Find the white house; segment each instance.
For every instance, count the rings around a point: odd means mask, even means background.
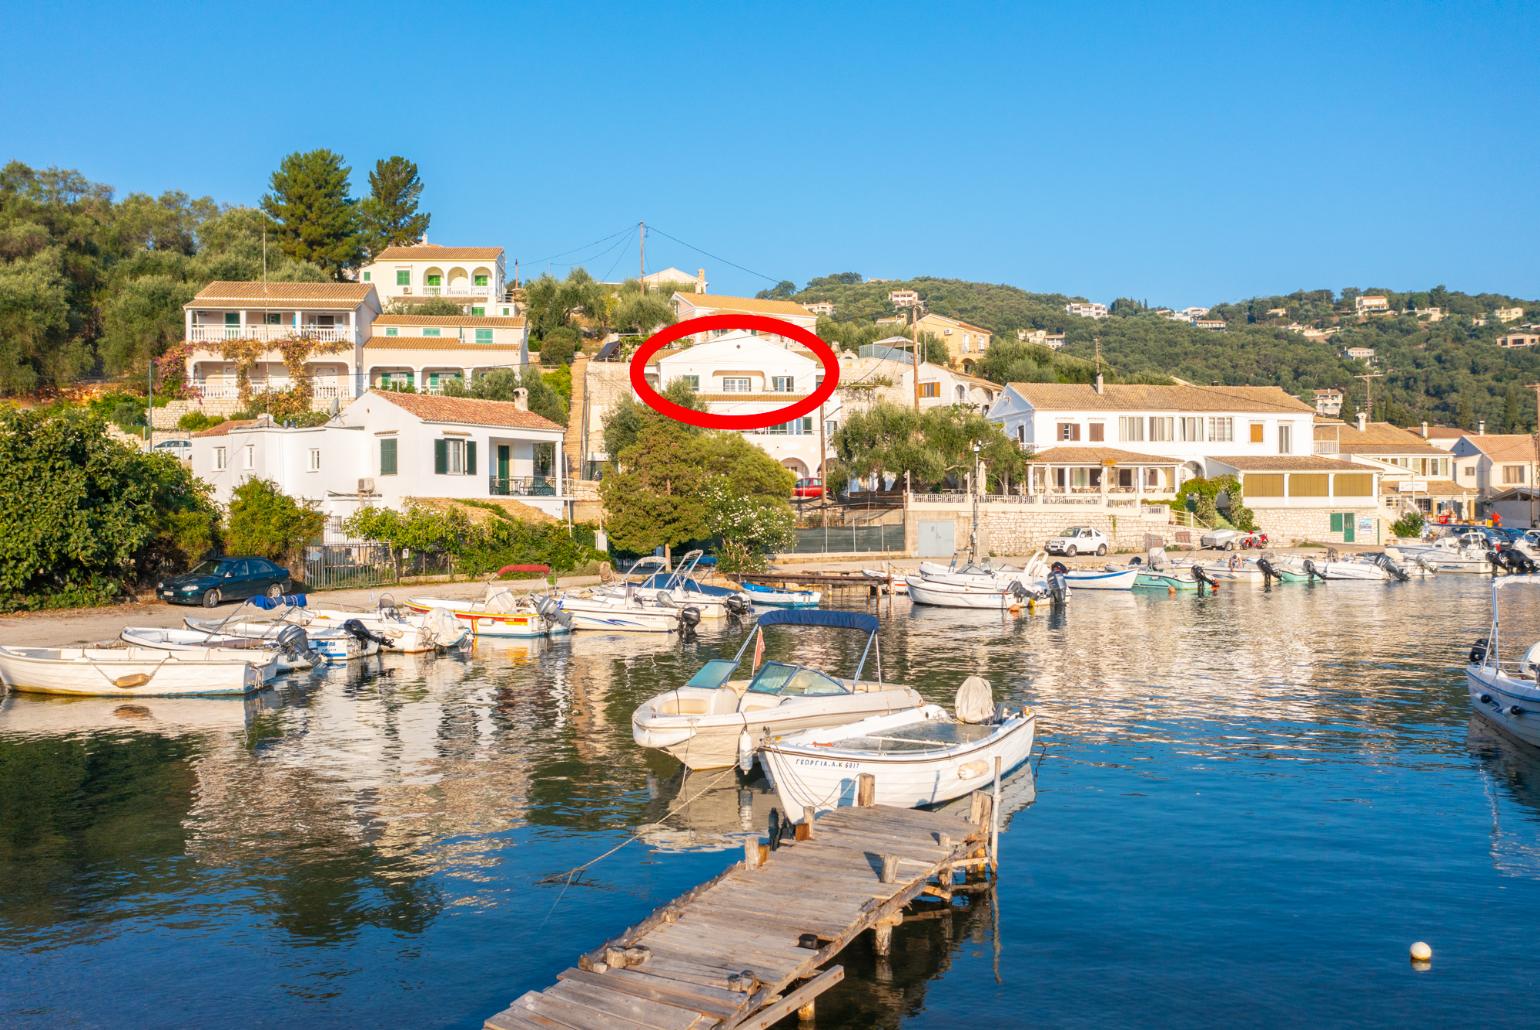
[[[1023,447],[1039,452],[1054,447],[1093,445],[1177,460],[1183,478],[1210,475],[1213,456],[1257,456],[1308,455],[1312,454],[1314,409],[1277,387],[1206,387],[1187,385],[1009,383],[987,414]]]
[[[506,298],[506,275],[504,251],[499,247],[451,247],[422,243],[417,245],[387,247],[359,271],[359,282],[373,286],[384,306],[400,301],[409,303],[429,299],[448,299],[466,304],[470,313],[500,316],[515,314]]]
[[[1390,311],[1388,298],[1383,295],[1361,295],[1354,298],[1355,310],[1360,316],[1372,313],[1384,313]]]
[[[670,267],[642,275],[639,279],[647,289],[689,292],[703,294],[707,292],[709,286],[704,268],[700,268],[693,275],[677,268]]]
[[[1065,310],[1068,314],[1076,316],[1097,319],[1103,319],[1109,317],[1109,310],[1106,305],[1093,302],[1070,302],[1065,305]]]
[[[510,497],[553,517],[561,517],[568,498],[558,454],[564,429],[531,411],[522,403],[428,396],[372,390],[353,402],[325,425],[311,428],[284,427],[266,419],[232,421],[192,435],[192,471],[212,486],[215,502],[227,505],[235,488],[252,477],[271,480],[287,495],[317,502],[328,515],[346,516],[364,506],[400,508],[413,498],[489,499]]]
[[[802,305],[793,301],[775,300],[694,293],[675,292],[670,299],[678,321],[718,314],[747,314],[773,317],[810,331],[815,331],[818,316]],[[719,336],[739,330],[715,330],[713,336]],[[705,342],[701,334],[694,338],[699,342]]]
[[[437,393],[450,381],[467,382],[477,374],[497,368],[522,368],[529,364],[527,325],[523,317],[436,316],[384,314],[376,317],[373,334],[364,345],[359,367],[367,387],[409,387],[420,392]]]
[[[310,384],[317,408],[350,400],[359,394],[359,366],[363,342],[369,338],[382,307],[375,289],[367,283],[262,282],[212,281],[184,306],[185,382],[201,398],[206,411],[229,412],[239,407],[238,365],[249,357],[247,341],[272,345],[257,355],[247,374],[250,393],[286,390],[296,384],[284,359],[284,348],[308,340],[302,374]]]

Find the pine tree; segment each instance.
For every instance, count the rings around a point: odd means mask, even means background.
[[[348,196],[350,169],[337,153],[324,149],[287,155],[270,179],[271,192],[262,199],[262,209],[278,223],[278,242],[284,253],[297,260],[312,262],[336,278],[341,279],[343,270],[357,265],[362,255],[359,212],[356,202]]]
[[[430,214],[417,211],[423,188],[416,163],[400,156],[394,156],[376,162],[374,170],[369,173],[370,193],[360,204],[365,248],[371,258],[388,246],[414,243],[426,233],[431,219]]]

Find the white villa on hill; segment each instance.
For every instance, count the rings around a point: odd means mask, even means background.
[[[374,286],[383,307],[398,302],[411,303],[434,299],[447,299],[465,304],[468,314],[508,317],[516,314],[506,296],[506,273],[504,250],[499,247],[449,247],[423,243],[415,245],[387,247],[359,271],[359,282]]]
[[[404,315],[384,314],[375,319],[373,335],[366,341],[360,366],[367,387],[409,387],[420,392],[437,393],[450,381],[468,382],[474,375],[496,368],[522,368],[529,364],[527,323],[523,317],[497,317]]]
[[[213,487],[214,501],[227,505],[235,488],[252,477],[271,480],[286,494],[318,503],[326,514],[344,517],[364,506],[400,508],[410,499],[514,499],[551,517],[562,517],[568,496],[558,455],[564,428],[527,410],[526,404],[372,391],[355,400],[325,425],[311,428],[288,428],[266,419],[231,421],[192,436],[192,470]]]
[[[774,317],[810,331],[816,330],[817,316],[798,302],[695,293],[675,292],[670,299],[678,321],[718,314],[747,314]],[[713,335],[719,336],[739,330],[716,330]],[[700,335],[695,340],[703,342]]]

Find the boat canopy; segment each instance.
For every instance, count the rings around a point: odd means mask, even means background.
[[[872,634],[877,633],[880,627],[879,619],[869,613],[812,609],[770,611],[759,616],[758,624],[761,628],[776,625],[794,625],[856,630]]]

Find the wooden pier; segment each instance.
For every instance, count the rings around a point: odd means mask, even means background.
[[[754,839],[745,843],[745,860],[669,903],[560,974],[556,985],[525,994],[484,1024],[490,1030],[518,1030],[604,1027],[685,1030],[696,1028],[766,1028],[794,1013],[810,1021],[817,996],[843,979],[843,967],[826,965],[861,933],[871,930],[878,955],[890,954],[893,927],[903,922],[905,906],[925,895],[943,899],[984,884],[956,882],[957,873],[976,882],[992,874],[991,818],[994,798],[983,792],[972,795],[971,810],[930,812],[874,806],[840,809],[796,826],[796,839],[772,848]]]

